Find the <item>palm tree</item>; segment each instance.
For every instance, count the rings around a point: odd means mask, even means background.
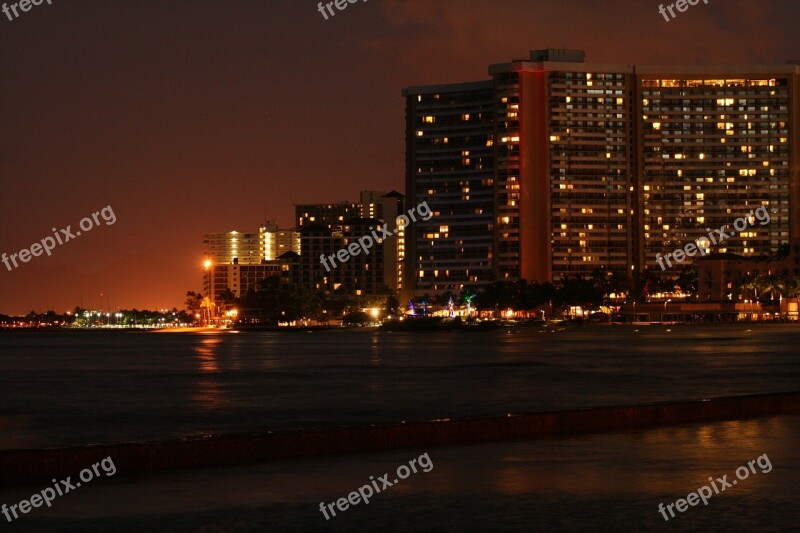
[[[800,296],[800,282],[797,278],[792,277],[786,279],[785,290],[784,296],[788,298],[795,298]]]
[[[236,304],[236,298],[234,294],[230,289],[231,288],[227,288],[218,296],[226,310]]]
[[[200,311],[203,300],[202,294],[196,293],[193,291],[188,291],[186,294],[186,298],[185,305],[187,312],[193,316],[197,314]]]
[[[736,291],[736,295],[741,297],[742,296],[749,298],[752,292],[759,290],[759,278],[754,274],[748,273],[738,278],[734,283],[734,287]]]
[[[693,263],[684,267],[679,276],[677,282],[678,286],[686,293],[691,295],[693,297],[697,294],[698,288],[698,272],[696,263]]]
[[[774,297],[775,293],[779,291],[779,282],[776,275],[772,274],[763,274],[756,277],[755,281],[756,299],[759,299],[759,294],[763,296],[770,294]]]
[[[215,305],[210,299],[209,297],[204,297],[200,306],[201,309],[205,309],[204,318],[205,316],[206,323],[210,323],[212,318],[213,318]]]
[[[759,277],[762,294],[771,294],[773,298],[776,294],[780,297],[793,297],[797,295],[800,285],[795,278],[777,274],[765,276]]]

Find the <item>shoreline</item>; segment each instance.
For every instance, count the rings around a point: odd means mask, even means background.
[[[259,333],[341,332],[394,333],[459,332],[487,332],[512,328],[549,330],[558,331],[603,328],[653,328],[662,327],[666,328],[717,327],[729,328],[738,326],[755,327],[796,327],[800,330],[800,321],[749,321],[727,322],[699,322],[679,323],[667,322],[633,323],[579,322],[562,321],[542,324],[508,323],[498,323],[492,327],[468,326],[455,327],[391,329],[378,326],[368,327],[315,326],[293,327],[270,326],[250,328],[185,327],[173,328],[77,328],[44,327],[22,328],[0,328],[0,333],[40,333],[44,334],[63,333],[146,333],[197,334],[216,334],[231,333],[236,334]]]

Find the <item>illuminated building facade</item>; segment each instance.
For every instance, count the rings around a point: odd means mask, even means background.
[[[632,67],[616,65],[588,65],[583,63],[584,52],[571,50],[543,50],[531,52],[531,58],[491,66],[489,72],[494,76],[495,104],[497,110],[495,190],[497,260],[494,268],[498,279],[555,280],[565,275],[590,274],[599,269],[624,272],[631,263],[630,207],[630,187],[632,183]]]
[[[396,191],[392,191],[374,199],[364,196],[363,191],[361,198],[362,213],[361,217],[376,219],[388,224],[388,229],[393,232],[393,227],[397,226],[396,235],[383,241],[383,283],[390,289],[399,293],[403,290],[403,270],[405,258],[405,235],[406,229],[397,224],[397,217],[405,212],[405,196]]]
[[[368,254],[361,252],[342,263],[334,261],[335,268],[322,266],[320,256],[334,256],[339,251],[346,248],[363,236],[368,235],[382,223],[378,219],[356,217],[348,220],[342,225],[334,229],[318,224],[309,224],[301,230],[301,253],[297,269],[291,273],[293,282],[315,291],[329,293],[343,288],[355,295],[372,295],[381,294],[387,286],[385,276],[385,256],[387,248],[387,241],[381,239],[370,248]]]
[[[768,209],[771,221],[765,225],[757,224],[718,246],[710,246],[713,252],[738,254],[744,257],[765,256],[798,235],[798,155],[798,85],[800,69],[794,65],[715,68],[681,67],[660,68],[637,67],[640,126],[637,147],[637,202],[641,207],[634,220],[634,226],[644,228],[638,243],[637,263],[653,269],[656,256],[697,240],[717,228],[732,225],[735,220],[762,206]]]
[[[661,67],[584,63],[584,52],[572,50],[538,50],[528,58],[489,66],[491,81],[406,89],[407,193],[409,206],[426,196],[436,215],[407,241],[408,268],[418,275],[412,281],[417,294],[458,289],[469,283],[462,269],[449,268],[461,248],[435,229],[470,223],[459,216],[476,209],[473,180],[468,197],[460,187],[471,169],[454,161],[453,138],[473,157],[480,145],[493,147],[480,160],[493,197],[471,221],[492,236],[481,255],[496,279],[554,281],[565,275],[591,275],[601,270],[634,276],[655,266],[656,253],[669,253],[762,206],[768,207],[772,222],[764,226],[757,225],[709,251],[754,256],[764,255],[800,235],[800,151],[796,133],[800,120],[800,66],[792,64],[772,66]],[[487,130],[467,134],[454,119],[471,103]]]
[[[281,230],[274,224],[268,224],[259,228],[257,233],[236,231],[207,233],[203,235],[204,278],[203,283],[203,294],[209,296],[214,303],[218,304],[220,295],[228,288],[237,297],[246,295],[249,290],[257,290],[257,284],[264,279],[282,271],[282,265],[276,260],[287,252],[300,253],[300,233],[293,230]]]
[[[341,229],[333,229],[321,224],[307,224],[300,230],[301,238],[301,251],[298,268],[292,275],[293,282],[315,291],[328,292],[335,290],[340,284],[339,278],[340,274],[338,270],[334,269],[328,272],[320,262],[320,256],[332,256],[342,247],[342,234]]]
[[[403,91],[406,102],[406,206],[412,208],[425,200],[433,213],[429,221],[416,220],[405,229],[405,281],[404,296],[450,291],[457,292],[465,286],[481,285],[490,281],[492,275],[494,118],[492,81],[408,88]]]
[[[241,232],[237,231],[208,233],[203,235],[203,258],[214,264],[229,264],[252,265],[270,261],[289,251],[300,253],[300,235],[298,231],[278,229],[275,224],[267,224],[259,228],[258,232]]]
[[[339,242],[350,221],[361,219],[374,219],[379,222],[379,226],[386,222],[389,231],[393,231],[396,226],[396,219],[404,210],[404,197],[400,192],[360,191],[359,203],[343,202],[324,204],[295,204],[295,215],[297,226],[300,230],[312,228],[301,241],[301,256],[306,255],[306,251],[317,257],[317,265],[310,259],[304,258],[302,262],[304,266],[303,284],[310,287],[329,285],[328,281],[340,284],[339,280],[333,282],[331,276],[323,276],[330,279],[324,283],[320,281],[321,273],[316,272],[319,262],[318,248],[325,248],[320,239],[324,239],[320,226],[331,229],[331,238]],[[383,242],[381,254],[382,283],[391,290],[400,291],[403,287],[403,274],[405,250],[405,229],[398,231],[397,235]],[[370,231],[365,231],[361,236],[370,234]]]
[[[258,232],[254,233],[234,231],[228,232],[216,232],[203,234],[203,255],[205,260],[209,260],[214,264],[231,264],[235,262],[244,265],[259,264],[263,261],[262,241],[261,236]]]
[[[279,229],[275,223],[270,223],[259,228],[259,234],[262,258],[267,261],[274,260],[289,251],[299,254],[301,244],[299,232],[294,230]]]
[[[352,256],[335,270],[339,275],[338,281],[345,287],[351,290],[357,295],[370,295],[381,294],[387,285],[384,276],[385,257],[388,240],[380,239],[370,250],[368,254],[362,252],[358,255]],[[357,243],[358,239],[366,235],[370,235],[372,230],[380,226],[382,222],[374,218],[358,218],[347,221],[342,229],[341,239],[341,248],[347,248],[352,243]],[[393,237],[392,241],[397,241]]]
[[[312,225],[320,225],[332,228],[343,225],[345,221],[355,217],[361,216],[361,204],[344,201],[343,202],[320,204],[295,204],[295,217],[296,229],[301,230],[306,227]]]

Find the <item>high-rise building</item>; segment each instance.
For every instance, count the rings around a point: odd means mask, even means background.
[[[362,252],[352,257],[346,262],[338,266],[339,282],[345,287],[351,290],[357,295],[370,295],[381,294],[387,286],[384,277],[385,256],[387,240],[379,239],[367,253]],[[358,218],[347,221],[342,229],[341,248],[347,248],[353,243],[358,244],[358,239],[371,234],[372,230],[382,225],[380,220],[372,218]]]
[[[319,225],[331,229],[331,239],[342,239],[342,233],[350,221],[361,219],[374,219],[380,225],[387,223],[389,231],[395,230],[397,217],[404,212],[404,196],[396,191],[387,192],[366,190],[360,192],[359,203],[343,202],[324,204],[295,204],[296,225],[300,229],[311,227],[312,231],[306,233],[301,246],[303,256],[308,246],[316,247],[324,237],[320,232]],[[405,246],[405,231],[403,227],[396,235],[382,243],[381,262],[383,284],[394,292],[402,289]],[[322,265],[316,265],[310,259],[301,261],[305,266],[305,271],[308,275]],[[303,284],[318,285],[319,281],[313,283],[306,278]],[[333,276],[322,276],[332,282]],[[318,278],[322,275],[317,272],[314,276]],[[364,235],[368,235],[371,231],[365,231]],[[320,253],[316,253],[317,260]]]
[[[358,203],[343,201],[332,203],[304,204],[295,204],[295,215],[296,227],[300,229],[311,224],[319,224],[333,228],[342,226],[348,220],[355,218],[373,218],[384,221],[389,222],[388,218],[384,216],[384,207],[387,201],[398,198],[402,198],[401,194],[395,191],[388,192],[365,190],[360,192]]]
[[[584,65],[584,52],[571,50],[541,50],[531,52],[531,58],[490,66],[489,71],[494,78],[497,115],[496,140],[496,240],[499,252],[494,271],[500,279],[554,280],[564,275],[589,274],[598,269],[625,272],[630,267],[632,256],[630,229],[630,187],[634,178],[630,149],[632,142],[632,67],[621,65]]]
[[[298,268],[291,274],[294,282],[315,291],[329,293],[343,288],[356,295],[373,295],[382,294],[387,286],[385,278],[385,255],[387,249],[392,250],[384,239],[379,239],[366,253],[362,251],[357,255],[350,255],[346,261],[340,262],[335,259],[337,252],[347,249],[352,243],[357,243],[358,239],[372,234],[381,225],[380,221],[376,219],[356,217],[348,220],[341,226],[334,229],[318,224],[309,224],[301,230],[301,252]],[[335,258],[322,265],[321,256]]]
[[[373,218],[383,220],[383,198],[387,193],[379,191],[370,191],[366,190],[359,193],[359,216],[362,218]]]
[[[591,274],[599,270],[633,275],[655,267],[656,253],[669,253],[763,206],[770,211],[771,223],[753,227],[709,251],[754,256],[767,254],[800,234],[800,144],[795,132],[800,124],[800,66],[794,64],[753,66],[661,67],[584,63],[584,52],[569,50],[539,50],[528,58],[489,66],[492,81],[406,89],[407,186],[409,206],[427,194],[436,215],[407,240],[408,266],[417,276],[406,276],[417,292],[450,290],[466,285],[464,273],[448,269],[454,244],[431,230],[442,226],[452,229],[453,214],[474,209],[474,195],[440,194],[461,181],[465,170],[453,162],[452,139],[470,140],[474,150],[480,144],[473,135],[458,137],[460,123],[443,122],[466,112],[465,105],[490,97],[490,109],[481,115],[487,129],[479,135],[492,150],[481,160],[493,193],[492,200],[472,222],[481,224],[488,215],[493,240],[482,255],[497,279],[555,280],[564,275]],[[433,268],[435,284],[427,276]],[[474,157],[472,148],[460,147]]]
[[[273,223],[269,223],[260,227],[258,232],[241,232],[237,231],[223,232],[212,232],[203,235],[203,258],[213,264],[232,264],[251,265],[273,260],[288,251],[300,253],[300,236],[298,231],[280,229]]]
[[[301,252],[298,267],[292,275],[292,279],[295,283],[315,291],[329,292],[338,288],[340,284],[340,271],[336,269],[327,270],[321,263],[321,256],[332,256],[342,247],[342,229],[332,229],[324,224],[306,224],[300,231],[301,237]]]
[[[274,222],[268,223],[259,228],[260,244],[263,258],[268,261],[274,260],[287,252],[291,251],[298,254],[300,253],[300,234],[297,230],[279,229]]]
[[[203,255],[205,260],[215,264],[259,264],[263,261],[262,241],[258,232],[247,232],[231,231],[229,232],[211,232],[203,235]]]
[[[322,204],[295,204],[295,221],[297,230],[301,230],[307,226],[312,225],[321,225],[331,228],[343,225],[346,220],[361,216],[361,208],[360,204],[344,201],[339,202]]]
[[[372,218],[387,224],[390,232],[396,227],[396,235],[383,241],[383,282],[386,287],[398,293],[403,290],[403,271],[405,252],[405,228],[397,223],[398,216],[404,213],[405,203],[405,197],[397,191],[392,191],[376,198],[367,202],[363,192],[361,198],[362,218]]]
[[[725,226],[763,206],[769,210],[770,220],[767,225],[756,224],[718,246],[710,245],[712,251],[751,257],[766,255],[799,236],[800,210],[800,153],[797,132],[800,114],[800,66],[697,67],[637,67],[638,140],[635,152],[637,167],[635,187],[637,210],[633,225],[644,232],[638,242],[637,264],[654,269],[656,253],[664,254],[707,236],[709,232]]]
[[[429,221],[417,220],[405,228],[405,294],[414,295],[458,290],[462,287],[487,283],[492,277],[494,118],[492,81],[406,88],[402,91],[406,101],[406,206],[410,208],[426,201],[433,214]]]

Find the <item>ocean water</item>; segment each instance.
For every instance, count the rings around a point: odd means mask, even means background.
[[[782,416],[573,437],[421,449],[403,449],[364,455],[302,459],[235,467],[201,469],[136,476],[101,477],[54,501],[51,508],[36,508],[9,525],[0,515],[0,526],[9,531],[154,532],[344,531],[740,531],[779,532],[797,531],[800,524],[800,416]],[[668,505],[709,483],[708,477],[735,479],[736,468],[765,454],[772,468],[768,472],[756,465],[756,472],[720,493],[666,521],[658,511],[659,502]],[[372,496],[368,505],[361,502],[326,519],[319,509],[320,503],[332,503],[387,473],[393,483],[397,468],[426,453],[433,468],[418,472]],[[42,483],[0,491],[0,503],[13,504],[47,487]]]
[[[800,327],[789,325],[587,327],[553,332],[536,328],[516,328],[479,332],[361,332],[344,330],[308,333],[246,333],[224,332],[189,334],[97,332],[78,333],[0,333],[0,448],[29,448],[171,438],[212,433],[328,427],[481,416],[673,400],[685,400],[743,394],[800,390]]]

